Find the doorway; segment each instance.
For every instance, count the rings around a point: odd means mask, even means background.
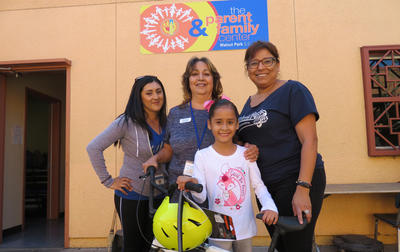
[[[67,125],[69,112],[67,95],[69,88],[69,71],[70,61],[63,59],[54,60],[9,62],[0,62],[0,98],[4,97],[0,103],[0,122],[0,188],[4,188],[0,193],[0,239],[3,243],[0,248],[55,247],[68,247],[68,210],[68,191],[66,187],[68,183],[68,162],[67,141],[68,129]],[[14,174],[6,169],[13,167]],[[8,238],[12,236],[12,245]],[[36,240],[36,244],[31,243]]]
[[[60,208],[59,204],[60,200],[60,188],[60,171],[61,117],[61,100],[47,95],[30,88],[26,88],[25,129],[25,166],[24,179],[25,183],[24,192],[24,218],[44,217],[47,219],[58,219],[60,214]]]

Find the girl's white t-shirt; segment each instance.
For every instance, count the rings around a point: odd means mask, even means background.
[[[209,203],[209,209],[232,217],[237,240],[247,239],[255,236],[257,231],[251,197],[251,187],[253,187],[258,199],[262,205],[262,210],[271,210],[278,212],[277,208],[261,178],[260,172],[257,166],[256,162],[249,162],[244,157],[244,152],[246,148],[237,145],[235,153],[229,156],[223,156],[216,152],[212,146],[201,150],[197,151],[195,156],[193,176],[203,185],[203,191],[199,193],[192,192],[194,199],[201,203],[205,201],[207,196]]]

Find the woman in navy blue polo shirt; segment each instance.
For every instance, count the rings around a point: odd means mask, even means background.
[[[304,230],[287,234],[280,237],[277,248],[279,252],[312,252],[312,242],[316,221],[321,209],[326,181],[323,161],[321,155],[317,151],[317,143],[316,122],[319,117],[312,95],[306,87],[298,81],[278,79],[280,64],[279,54],[275,46],[269,42],[257,41],[248,48],[245,55],[245,60],[248,76],[257,88],[257,93],[249,97],[239,117],[239,129],[238,133],[240,140],[254,144],[259,148],[259,156],[257,162],[264,182],[268,188],[278,208],[279,214],[288,216],[293,215],[298,216],[299,222],[303,222],[302,213],[304,213],[309,223]],[[272,234],[274,228],[267,225],[268,231]]]

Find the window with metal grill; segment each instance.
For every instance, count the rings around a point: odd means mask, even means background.
[[[392,45],[388,46],[366,46],[361,48],[365,106],[367,135],[368,145],[368,156],[391,156],[400,155],[400,149],[399,145],[400,141],[400,45]]]

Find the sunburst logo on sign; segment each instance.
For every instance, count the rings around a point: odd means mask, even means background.
[[[199,18],[193,9],[184,4],[178,4],[156,5],[150,6],[142,11],[141,16],[141,33],[140,31],[141,44],[144,48],[151,53],[170,53],[181,52],[193,45],[197,38],[189,35],[189,31],[192,27],[191,22]]]

